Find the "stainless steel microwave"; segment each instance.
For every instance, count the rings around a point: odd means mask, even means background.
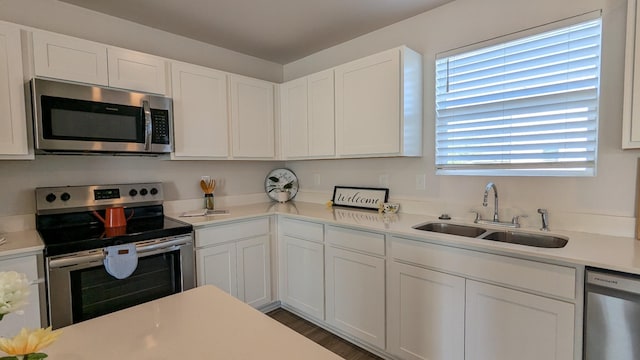
[[[33,104],[35,149],[37,153],[122,153],[155,154],[170,153],[173,148],[172,100],[162,96],[77,84],[34,78],[30,84]]]

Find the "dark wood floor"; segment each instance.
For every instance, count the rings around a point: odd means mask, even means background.
[[[321,328],[283,309],[277,309],[266,314],[267,315],[322,346],[342,357],[348,360],[377,360],[381,358],[340,338]]]

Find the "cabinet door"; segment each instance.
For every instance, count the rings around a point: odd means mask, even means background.
[[[637,0],[628,0],[627,5],[627,24],[626,43],[625,66],[624,89],[623,116],[623,125],[622,148],[640,148],[640,27],[636,25],[640,17],[640,7],[637,6]]]
[[[227,158],[229,154],[229,135],[227,103],[227,76],[224,72],[183,63],[172,63],[172,85],[174,118],[175,158]]]
[[[256,308],[271,303],[270,258],[270,253],[269,248],[270,244],[268,235],[264,235],[258,237],[240,241],[237,242],[238,290],[238,298],[250,305]]]
[[[337,150],[339,156],[390,154],[400,153],[400,118],[401,114],[400,101],[400,49],[394,49],[335,67],[336,130]]]
[[[11,25],[0,22],[0,155],[28,155],[27,125],[25,111],[24,84],[21,51],[20,29]]]
[[[320,320],[324,320],[324,259],[323,244],[300,239],[284,235],[282,238],[282,287],[283,291],[282,298],[283,302],[303,312]]]
[[[308,105],[308,96],[307,77],[285,83],[281,85],[281,117],[283,148],[284,158],[294,158],[307,157],[309,154],[309,148]]]
[[[381,349],[385,349],[385,263],[384,259],[327,246],[326,251],[326,319],[329,324],[357,338],[373,345]]]
[[[236,249],[236,243],[229,243],[218,245],[196,250],[197,262],[197,285],[213,285],[225,291],[235,297],[238,297],[237,276],[236,264],[237,260]]]
[[[234,75],[230,75],[230,82],[232,141],[232,154],[234,158],[263,159],[273,159],[275,155],[274,93],[274,84],[266,81]]]
[[[574,305],[556,300],[474,281],[467,280],[466,297],[466,328],[465,351],[467,360],[538,360],[543,359],[574,360]]]
[[[308,148],[309,156],[316,157],[331,157],[335,155],[335,137],[334,74],[334,69],[325,71],[308,76]]]
[[[12,313],[5,315],[0,323],[0,337],[12,337],[18,334],[23,327],[31,328],[32,329],[41,327],[40,301],[38,281],[45,281],[38,278],[38,270],[37,257],[34,255],[9,259],[0,261],[0,272],[9,271],[14,271],[25,274],[28,280],[32,282],[29,291],[27,302],[21,313]]]
[[[463,278],[404,264],[393,262],[391,265],[389,282],[388,333],[388,351],[404,359],[418,360],[435,359],[464,360],[465,308],[465,279]]]
[[[166,77],[167,65],[164,59],[130,50],[115,48],[108,48],[108,66],[109,86],[119,88],[150,93],[154,93],[163,95],[167,94]]]
[[[108,82],[107,59],[107,49],[105,45],[63,35],[40,31],[33,31],[33,50],[35,74],[40,76],[107,86]]]

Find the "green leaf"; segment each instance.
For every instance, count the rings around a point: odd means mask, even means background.
[[[0,360],[15,360],[19,359],[15,356],[2,356],[4,357],[0,357]]]
[[[269,177],[269,180],[273,182],[278,183],[280,181],[279,178],[272,176],[273,177]]]
[[[44,353],[34,353],[26,355],[24,359],[27,360],[38,360],[43,359],[48,357],[48,355]]]

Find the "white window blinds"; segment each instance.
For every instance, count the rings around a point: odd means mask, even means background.
[[[496,45],[436,59],[436,166],[438,174],[533,175],[594,175],[597,151],[598,107],[600,64],[601,23],[598,19]]]

